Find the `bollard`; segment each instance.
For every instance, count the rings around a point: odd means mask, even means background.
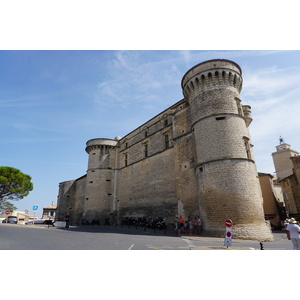
[[[263,245],[263,244],[264,243],[260,242],[260,250],[264,250]]]

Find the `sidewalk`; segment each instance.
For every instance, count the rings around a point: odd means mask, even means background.
[[[263,249],[261,249],[260,241],[254,240],[232,239],[232,246],[230,247],[224,246],[224,238],[219,237],[199,236],[192,236],[185,234],[181,235],[181,239],[182,238],[194,241],[200,242],[204,244],[190,249],[195,250],[269,250],[290,249],[290,241],[287,240],[286,235],[284,231],[273,232],[274,241],[270,242],[262,242]]]

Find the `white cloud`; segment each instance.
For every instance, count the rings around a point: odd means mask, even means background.
[[[160,57],[167,54],[164,52],[156,52],[154,53],[146,51],[117,51],[113,59],[107,63],[107,78],[99,83],[94,94],[95,103],[99,105],[100,108],[104,109],[109,106],[115,106],[126,107],[135,103],[143,103],[147,106],[149,102],[162,101],[164,94],[166,88],[174,86],[180,92],[180,82],[182,74],[179,70],[173,55],[171,59],[163,59]],[[179,58],[177,62],[182,63],[183,59],[181,55],[175,56]],[[182,95],[179,94],[172,103],[178,101]]]
[[[181,52],[180,50],[181,56],[182,54],[184,60],[186,64],[186,65],[190,65],[190,64],[192,60],[192,52],[188,50],[182,50]]]
[[[241,97],[244,104],[249,104],[252,108],[252,113],[253,121],[249,129],[254,145],[254,150],[258,167],[258,171],[268,172],[272,173],[274,169],[271,153],[275,151],[275,146],[279,144],[279,136],[282,135],[287,143],[289,143],[296,149],[300,149],[299,133],[300,123],[299,113],[300,109],[300,103],[298,95],[300,94],[300,86],[298,83],[300,76],[300,68],[294,68],[279,69],[275,67],[270,68],[261,69],[254,72],[245,74],[244,79],[245,83]]]
[[[274,67],[262,69],[256,71],[249,74],[244,74],[244,94],[249,97],[254,96],[264,97],[274,95],[278,95],[278,93],[287,93],[291,91],[289,90],[299,89],[298,84],[300,73],[300,68],[295,68],[279,69],[274,66]]]

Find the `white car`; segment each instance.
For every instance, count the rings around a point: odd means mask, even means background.
[[[41,224],[50,225],[54,226],[54,222],[53,220],[37,219],[36,220],[32,221],[25,222],[25,225],[33,225],[33,223],[34,221],[34,224]]]
[[[45,224],[43,223],[47,220],[39,219],[35,219],[37,220],[25,222],[25,225],[32,225],[34,221],[34,224]]]

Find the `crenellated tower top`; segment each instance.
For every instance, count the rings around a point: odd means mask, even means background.
[[[181,84],[183,91],[185,97],[193,98],[193,94],[197,94],[197,90],[199,92],[220,87],[231,87],[237,89],[240,94],[242,87],[242,73],[241,69],[238,64],[232,61],[224,59],[214,59],[199,64],[187,71],[183,77]]]
[[[117,136],[114,140],[105,138],[97,138],[89,140],[86,144],[86,149],[85,149],[88,154],[93,150],[98,149],[105,148],[114,147],[117,145],[119,136],[118,138]]]

